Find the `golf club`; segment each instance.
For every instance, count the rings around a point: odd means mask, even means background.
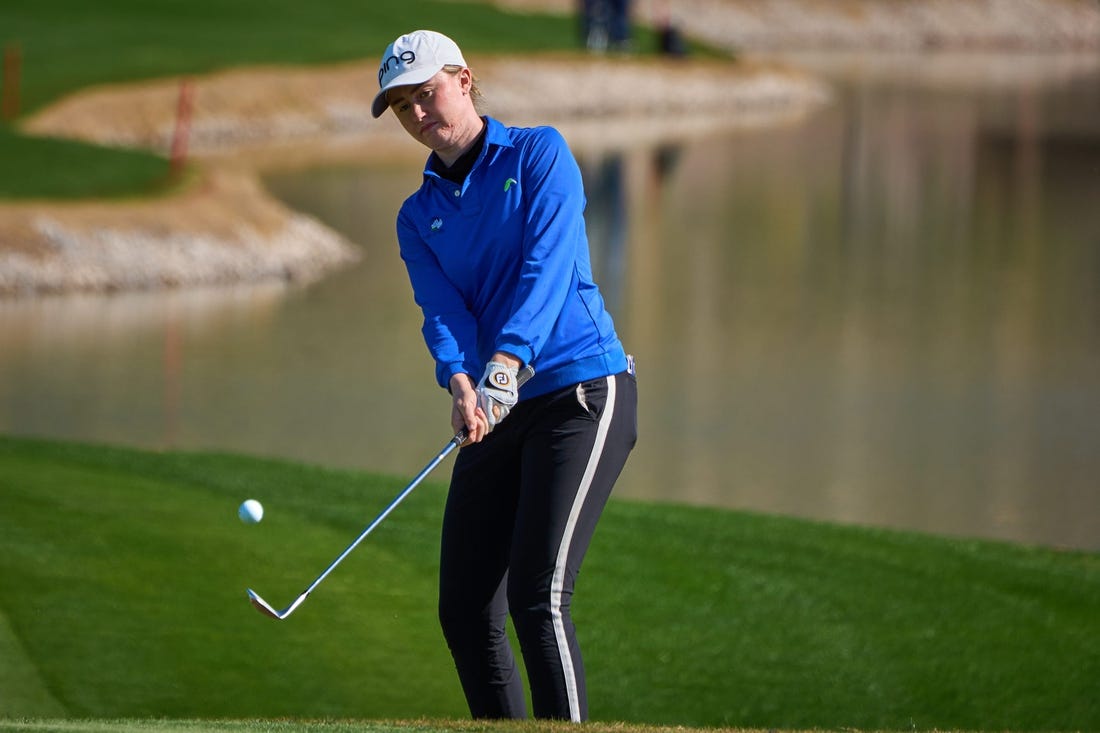
[[[247,594],[250,601],[260,612],[277,620],[284,620],[294,612],[306,599],[315,588],[366,538],[456,447],[465,442],[467,431],[463,428],[446,445],[420,472],[330,565],[287,607],[282,610],[277,610],[251,589],[247,589]],[[520,370],[517,376],[518,386],[522,386],[534,373],[534,369],[529,365]]]

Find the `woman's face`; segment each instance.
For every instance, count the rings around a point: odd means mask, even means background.
[[[421,85],[396,87],[387,93],[387,101],[404,128],[415,139],[439,154],[469,143],[467,139],[472,119],[478,121],[478,133],[480,129],[480,121],[468,92],[472,84],[472,74],[468,68],[456,73],[441,71]]]

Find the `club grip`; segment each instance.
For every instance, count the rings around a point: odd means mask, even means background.
[[[534,376],[535,371],[532,365],[528,364],[518,371],[517,376],[517,386],[522,387],[528,380]]]
[[[516,379],[517,381],[517,388],[523,386],[530,378],[534,376],[535,371],[532,365],[528,364],[518,371]],[[453,436],[451,443],[457,446],[462,444],[467,439],[468,430],[465,427]]]

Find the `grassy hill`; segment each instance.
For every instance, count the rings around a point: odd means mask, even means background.
[[[252,610],[243,591],[252,586],[276,606],[289,604],[408,480],[228,455],[160,453],[0,437],[0,717],[123,718],[462,719],[467,715],[435,617],[437,533],[444,489],[439,482],[422,485],[286,622],[276,622]],[[579,580],[575,612],[588,668],[594,720],[709,727],[1024,730],[1094,730],[1100,727],[1100,556],[677,506],[612,501]],[[236,518],[236,506],[250,496],[265,503],[263,523],[246,527]]]

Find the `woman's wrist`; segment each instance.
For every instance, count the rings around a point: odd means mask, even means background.
[[[517,370],[523,366],[523,362],[517,357],[506,352],[495,352],[491,360],[492,361],[504,364],[509,367]]]
[[[449,383],[450,390],[452,394],[456,394],[460,392],[475,389],[476,386],[473,379],[467,374],[462,371],[451,376]]]

